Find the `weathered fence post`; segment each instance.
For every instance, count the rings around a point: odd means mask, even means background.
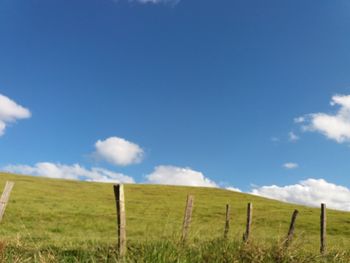
[[[248,203],[247,210],[247,215],[246,230],[243,236],[243,241],[246,242],[248,241],[251,229],[252,217],[252,211],[253,207],[252,203]]]
[[[187,198],[186,206],[185,211],[183,223],[182,236],[181,240],[183,243],[186,242],[188,236],[191,220],[192,216],[193,204],[194,198],[192,195],[188,195]]]
[[[230,205],[228,204],[226,204],[226,212],[225,223],[224,238],[226,239],[228,236],[230,225]]]
[[[322,254],[325,253],[326,249],[326,204],[322,203],[321,206],[320,226],[320,251]]]
[[[296,219],[299,212],[297,211],[299,210],[294,210],[294,212],[293,212],[291,220],[289,229],[286,240],[285,241],[285,246],[287,247],[289,245],[293,238],[295,226]]]
[[[12,189],[14,185],[14,182],[8,181],[7,181],[0,199],[0,222],[1,222],[4,215],[5,211],[10,195]]]
[[[119,254],[121,257],[125,256],[127,248],[126,245],[126,222],[125,207],[124,190],[124,186],[121,184],[117,185],[114,185],[114,191],[116,203],[117,216],[118,234],[118,246]]]

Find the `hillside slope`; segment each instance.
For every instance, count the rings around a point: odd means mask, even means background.
[[[317,251],[319,236],[319,209],[311,208],[289,204],[241,193],[217,189],[133,184],[125,186],[127,222],[127,234],[129,242],[136,242],[146,240],[158,240],[164,238],[177,238],[180,233],[185,203],[187,194],[195,195],[194,209],[190,240],[207,240],[222,236],[223,232],[226,202],[231,204],[232,217],[230,233],[231,238],[241,239],[245,227],[246,209],[247,202],[254,202],[252,237],[256,240],[266,243],[285,236],[293,210],[297,208],[300,212],[297,222],[296,231],[297,238],[302,239],[305,246]],[[69,181],[7,174],[1,173],[0,178],[0,186],[2,190],[7,180],[15,181],[15,185],[3,220],[0,229],[1,239],[11,243],[20,242],[37,248],[43,246],[51,245],[56,247],[65,246],[74,248],[85,242],[89,242],[112,245],[116,243],[116,227],[115,204],[112,184]],[[350,243],[350,213],[328,210],[328,246],[342,247],[347,248]]]

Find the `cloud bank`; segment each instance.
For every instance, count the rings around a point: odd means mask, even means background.
[[[122,138],[116,137],[111,137],[104,140],[99,140],[95,143],[95,147],[96,151],[94,155],[98,158],[106,161],[114,165],[125,166],[141,162],[143,158],[144,152],[142,148],[138,145]]]
[[[293,132],[289,132],[288,137],[289,137],[289,141],[291,142],[295,142],[299,140],[300,139],[299,136],[298,136]]]
[[[184,168],[173,166],[166,165],[156,166],[152,173],[146,176],[147,180],[147,183],[156,184],[172,185],[191,186],[214,187],[219,187],[215,182],[204,176],[201,172],[193,170],[189,168]]]
[[[295,169],[299,167],[300,166],[296,163],[290,162],[283,164],[283,167],[286,169]]]
[[[333,184],[328,182],[323,179],[311,179],[313,178],[298,182],[298,184],[285,186],[280,187],[275,185],[269,186],[265,186],[257,188],[252,190],[252,194],[253,194],[273,199],[275,199],[287,202],[312,206],[320,206],[321,203],[326,203],[327,207],[340,210],[350,211],[350,189],[345,187]]]
[[[2,168],[2,170],[7,172],[28,175],[49,177],[50,178],[69,179],[90,181],[97,182],[126,183],[135,183],[134,179],[121,173],[117,173],[101,168],[94,167],[89,170],[83,167],[78,164],[68,165],[46,162],[40,162],[33,166],[25,165],[9,165]]]
[[[16,122],[17,120],[22,119],[30,118],[31,114],[29,110],[18,104],[9,98],[1,94],[0,95],[0,136],[4,135],[6,127],[10,123]]]
[[[227,187],[224,189],[236,192],[242,192],[239,188],[233,187]]]
[[[340,107],[335,114],[319,113],[308,114],[304,116],[295,119],[296,123],[302,124],[302,126],[305,131],[316,132],[323,134],[326,137],[339,143],[350,142],[350,95],[336,95],[332,97],[331,106],[338,106]]]
[[[60,179],[69,179],[98,182],[123,183],[135,183],[135,181],[132,177],[105,169],[97,167],[87,169],[78,164],[68,165],[58,163],[44,162],[39,162],[32,166],[30,165],[8,165],[1,168],[2,171],[20,174],[46,177]],[[173,166],[167,166],[163,165],[161,166],[157,166],[152,173],[146,176],[146,183],[152,184],[175,185],[205,187],[219,187],[215,182],[204,176],[201,172],[193,170],[189,168],[184,168]],[[233,187],[229,189],[235,191],[240,191],[239,189]]]

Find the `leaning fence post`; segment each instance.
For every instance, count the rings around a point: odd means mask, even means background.
[[[321,242],[320,247],[320,251],[322,254],[325,253],[326,249],[326,204],[322,203],[321,205],[321,209],[320,224],[320,240]]]
[[[183,243],[186,242],[188,236],[191,220],[192,216],[193,204],[194,198],[192,195],[188,195],[187,198],[186,206],[185,211],[183,223],[182,236],[181,240]]]
[[[7,181],[0,199],[0,222],[1,222],[4,215],[5,211],[10,195],[12,189],[14,185],[14,182],[8,181]]]
[[[247,215],[246,230],[243,236],[243,241],[246,242],[248,241],[251,229],[252,217],[252,211],[253,207],[252,203],[248,203],[247,210]]]
[[[225,223],[224,238],[226,239],[228,236],[228,234],[230,226],[230,206],[228,203],[226,206],[226,214]]]
[[[299,210],[294,210],[293,214],[292,215],[291,221],[289,229],[286,240],[285,241],[285,246],[288,246],[292,240],[293,238],[295,226],[296,219],[299,212],[297,211]]]
[[[126,222],[125,207],[124,190],[124,186],[121,184],[117,185],[114,185],[114,191],[116,203],[117,216],[118,234],[118,245],[119,255],[123,257],[126,253]]]

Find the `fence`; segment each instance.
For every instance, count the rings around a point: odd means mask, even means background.
[[[4,215],[7,204],[9,200],[10,194],[14,185],[14,182],[7,181],[5,186],[4,189],[4,190],[0,199],[0,222],[1,222]]]
[[[117,214],[118,246],[119,255],[124,256],[127,251],[126,220],[125,207],[124,185],[120,184],[118,185],[114,185],[114,190],[116,205]],[[188,195],[186,202],[182,227],[181,239],[180,242],[184,244],[187,240],[190,229],[194,204],[194,195]],[[323,254],[326,252],[326,204],[321,203],[320,226],[320,253]],[[245,243],[249,242],[249,238],[252,230],[253,216],[253,203],[247,203],[247,216],[245,230],[243,237],[243,242]],[[283,242],[284,247],[287,248],[291,243],[293,239],[297,217],[299,214],[299,210],[293,210],[289,228],[286,236]],[[226,239],[229,233],[230,227],[231,215],[230,217],[231,208],[229,204],[226,204],[226,208],[223,237]]]
[[[117,215],[117,225],[118,235],[117,235],[119,255],[124,256],[127,252],[126,212],[125,201],[124,187],[121,183],[120,185],[114,185],[114,192]],[[193,217],[193,210],[195,206],[195,196],[191,195],[188,195],[185,205],[180,238],[180,243],[186,243],[191,229],[191,225]],[[324,254],[327,248],[326,235],[327,231],[326,224],[327,220],[326,209],[326,204],[321,204],[320,223],[320,253]],[[245,243],[249,242],[252,230],[253,218],[253,204],[248,202],[247,206],[245,231],[243,235],[243,242]],[[293,239],[296,225],[297,218],[299,214],[299,210],[294,210],[292,214],[288,231],[284,239],[283,244],[286,248],[290,245]],[[4,190],[0,199],[0,223],[4,214],[14,183],[12,182],[6,182]],[[231,206],[227,204],[223,208],[225,208],[225,217],[223,221],[223,226],[224,228],[223,235],[224,240],[228,238],[231,226]],[[98,213],[94,213],[94,217],[102,217],[115,218],[115,214]],[[130,201],[143,205],[147,205],[147,202],[132,200]],[[90,217],[90,214],[86,215]]]

